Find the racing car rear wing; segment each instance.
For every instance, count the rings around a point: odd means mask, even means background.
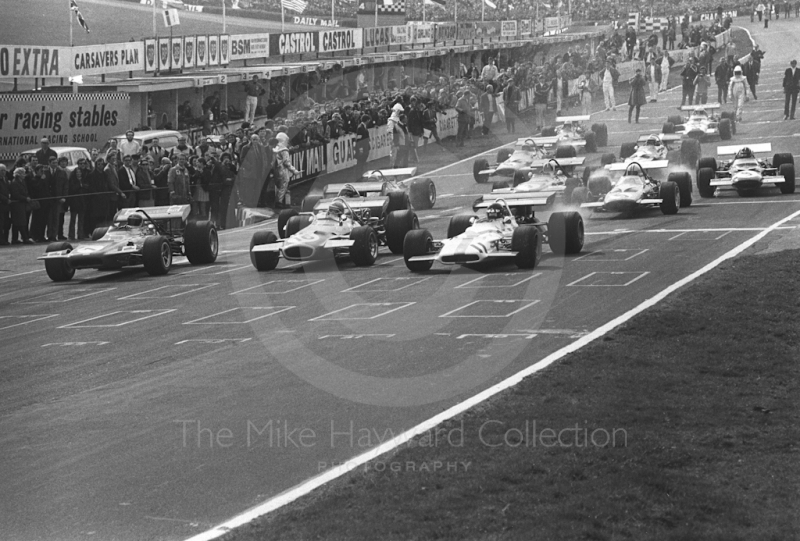
[[[578,122],[587,121],[591,119],[590,115],[586,115],[582,116],[574,116],[556,117],[556,123]]]
[[[571,158],[561,158],[555,159],[559,166],[576,166],[583,165],[585,161],[586,157],[575,157]],[[528,166],[533,169],[541,168],[552,162],[552,159],[539,159],[537,160],[532,160]]]
[[[381,198],[346,199],[347,204],[351,209],[356,210],[369,208],[370,209],[379,209],[388,203],[388,197],[379,197]],[[314,212],[326,211],[335,198],[330,198],[332,199],[319,201],[314,207]]]
[[[163,220],[167,219],[180,218],[185,221],[191,212],[191,205],[177,205],[156,207],[132,208],[126,208],[118,211],[114,217],[113,222],[118,222],[127,221],[127,216],[131,214],[138,213],[142,214],[146,213],[152,220]]]
[[[771,143],[762,143],[758,144],[748,144],[724,146],[718,147],[717,150],[718,155],[734,155],[740,151],[741,149],[746,147],[755,153],[767,153],[772,151]]]
[[[363,178],[369,178],[371,177],[380,179],[380,173],[388,180],[392,177],[411,177],[416,175],[417,169],[416,167],[408,167],[406,168],[384,169],[367,171],[363,174]]]
[[[533,206],[546,206],[552,204],[556,196],[556,192],[522,192],[518,193],[485,194],[472,206],[475,210],[489,207],[492,204],[499,200],[504,200],[510,208],[516,207]]]
[[[559,143],[558,136],[552,136],[550,137],[538,137],[534,139],[535,143],[540,146],[549,147],[554,146]],[[585,140],[574,140],[570,141],[563,141],[564,146],[585,146],[586,143]]]
[[[637,139],[637,143],[646,143],[649,139],[655,135],[657,135],[661,141],[665,143],[672,142],[680,141],[682,138],[682,136],[678,134],[651,134],[649,135],[642,135]]]
[[[710,103],[699,105],[687,105],[681,106],[680,111],[693,111],[697,109],[708,109],[712,110],[721,108],[721,104],[717,102],[715,103]]]
[[[384,186],[384,182],[360,182],[353,184],[348,184],[357,189],[360,195],[363,195],[382,191]],[[348,185],[346,182],[341,184],[330,184],[325,186],[323,192],[323,197],[333,197],[339,194],[342,189]]]
[[[625,171],[630,166],[635,163],[640,165],[644,170],[664,168],[668,167],[670,161],[666,160],[642,160],[642,161],[626,163],[619,162],[608,164],[604,167],[611,171]]]
[[[542,138],[532,137],[524,137],[526,138],[521,138],[517,140],[514,144],[516,146],[527,146],[532,142],[538,145],[538,143],[536,143],[537,139],[541,139]]]

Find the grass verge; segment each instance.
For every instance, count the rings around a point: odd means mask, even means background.
[[[800,377],[798,338],[800,314],[800,249],[734,259],[601,340],[578,352],[485,405],[438,428],[438,439],[421,438],[389,457],[342,478],[298,502],[226,536],[226,541],[293,539],[645,539],[796,539],[800,533],[800,443]]]

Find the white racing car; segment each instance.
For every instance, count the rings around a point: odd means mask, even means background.
[[[562,196],[563,201],[568,205],[571,201],[571,195],[574,189],[583,185],[581,179],[571,175],[569,170],[576,165],[582,165],[585,160],[585,157],[575,158],[540,160],[530,163],[527,169],[518,171],[512,179],[493,182],[492,196],[504,196],[508,194],[530,193],[551,192]]]
[[[386,245],[394,254],[402,253],[404,238],[407,232],[418,227],[419,223],[415,213],[410,209],[386,212],[390,201],[387,196],[338,197],[318,201],[312,212],[289,216],[285,223],[280,239],[271,231],[257,231],[250,240],[250,260],[258,271],[274,270],[281,257],[295,261],[315,260],[347,254],[356,266],[370,266],[377,260],[379,245]],[[353,189],[352,185],[346,185],[343,190]]]
[[[736,133],[735,114],[731,112],[723,112],[720,116],[713,112],[722,106],[718,103],[707,103],[709,104],[682,106],[681,111],[688,112],[688,116],[684,118],[678,115],[669,117],[661,130],[666,134],[674,133],[681,134],[697,139],[709,136],[718,136],[722,140],[729,140]]]
[[[582,147],[587,152],[597,152],[598,147],[606,146],[608,141],[608,133],[606,124],[594,123],[589,130],[582,123],[590,121],[590,115],[582,116],[557,117],[556,122],[561,124],[551,127],[546,127],[542,129],[541,137],[536,138],[537,144],[542,145],[546,149],[564,146],[573,147],[576,151]],[[560,157],[571,157],[564,155]]]
[[[496,164],[491,166],[485,158],[477,158],[473,165],[473,176],[477,183],[485,183],[495,176],[514,178],[517,172],[528,168],[532,162],[539,161],[549,157],[549,153],[541,146],[537,144],[534,137],[520,138],[515,142],[514,149],[502,148],[498,150]]]
[[[486,214],[482,219],[473,214],[457,215],[451,218],[445,240],[434,240],[432,234],[426,229],[415,229],[406,234],[403,249],[404,258],[407,268],[414,272],[428,271],[434,263],[472,265],[493,260],[511,259],[519,268],[530,269],[537,265],[541,257],[543,239],[547,241],[552,251],[559,255],[580,253],[584,243],[584,227],[582,218],[578,212],[557,212],[552,214],[546,224],[535,218],[533,210],[535,206],[545,205],[554,194],[509,194],[505,197],[485,196],[477,201],[473,207],[475,211],[485,209]]]
[[[359,181],[346,184],[329,184],[324,187],[322,195],[313,195],[305,197],[301,205],[301,212],[310,212],[319,200],[336,196],[345,185],[355,186],[360,195],[377,194],[384,195],[391,198],[389,211],[405,209],[409,207],[408,201],[415,210],[423,210],[430,209],[435,205],[437,194],[435,185],[431,179],[426,177],[416,178],[417,167],[391,169],[375,170],[365,172]]]
[[[622,171],[622,176],[613,184],[605,177],[593,178],[592,182],[604,178],[606,183],[596,182],[596,188],[590,183],[589,188],[578,188],[573,193],[573,202],[586,201],[581,203],[581,208],[591,208],[596,211],[619,212],[625,213],[644,208],[652,208],[658,206],[665,215],[677,213],[679,208],[691,205],[691,179],[688,173],[671,173],[666,181],[657,180],[648,174],[648,170],[664,168],[668,165],[666,161],[653,161],[627,164],[609,164],[608,169]],[[598,190],[592,193],[592,189]]]
[[[622,143],[620,150],[620,161],[625,164],[638,163],[655,160],[670,160],[670,156],[680,164],[694,170],[701,153],[701,146],[698,140],[684,137],[680,135],[663,133],[661,134],[649,134],[640,136],[636,142]],[[613,154],[604,154],[601,158],[601,165],[606,166],[617,161]],[[679,142],[679,147],[675,145]]]
[[[792,153],[775,153],[772,160],[757,157],[755,153],[768,153],[772,151],[771,143],[762,144],[727,146],[718,147],[718,156],[733,156],[733,159],[718,161],[712,157],[704,157],[699,161],[697,181],[698,190],[702,198],[712,198],[718,189],[733,188],[741,196],[752,195],[765,184],[774,183],[780,190],[782,194],[791,194],[795,192],[795,178],[794,159]]]

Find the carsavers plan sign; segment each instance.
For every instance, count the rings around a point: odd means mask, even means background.
[[[74,47],[16,46],[0,45],[0,78],[46,78],[96,75],[132,71],[140,71],[144,69],[144,44],[140,42],[127,42],[127,43]]]

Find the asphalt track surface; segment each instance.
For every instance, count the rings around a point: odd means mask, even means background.
[[[772,186],[756,197],[742,199],[732,191],[710,200],[699,199],[675,216],[664,216],[656,209],[629,216],[585,212],[587,239],[583,254],[565,259],[547,253],[534,272],[503,265],[481,270],[441,266],[424,275],[409,274],[400,258],[383,249],[375,267],[355,268],[350,261],[279,265],[276,271],[260,274],[251,266],[247,249],[253,229],[222,231],[221,255],[216,264],[194,267],[179,260],[170,275],[154,278],[137,269],[110,273],[82,270],[67,284],[50,283],[37,257],[44,246],[16,247],[0,253],[0,538],[18,540],[57,539],[179,539],[198,534],[403,431],[554,352],[675,283],[800,208],[800,194],[785,196]],[[783,123],[781,79],[792,50],[781,45],[798,25],[783,19],[753,35],[766,51],[758,100],[750,102],[733,143],[772,143],[774,152],[798,153],[799,121]],[[441,239],[450,216],[467,211],[476,195],[489,189],[472,181],[472,159],[443,167],[433,175],[441,198],[434,209],[420,213],[421,223]],[[622,112],[597,113],[592,119],[609,124],[610,152],[642,133],[658,132],[667,115],[674,114],[679,94],[674,88],[643,109],[641,125],[628,124]],[[790,220],[767,238],[796,237],[800,219]],[[717,142],[703,143],[703,155],[710,155]]]

